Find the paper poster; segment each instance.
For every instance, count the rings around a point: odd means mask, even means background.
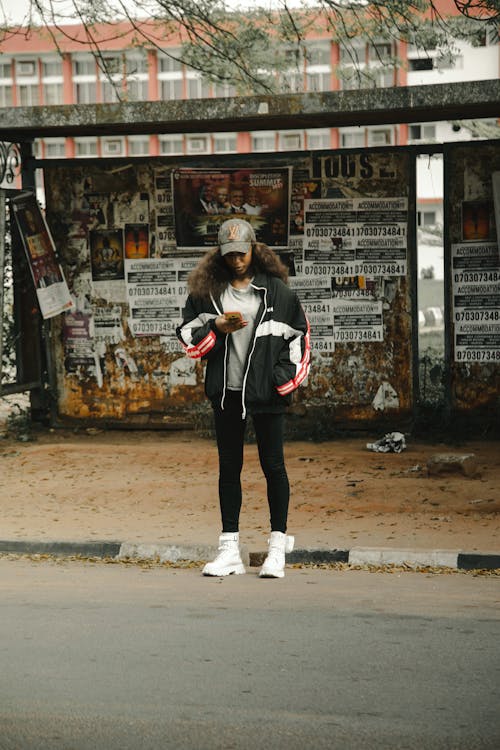
[[[32,276],[41,313],[44,319],[48,319],[73,308],[73,302],[61,267],[57,259],[53,240],[41,210],[34,194],[25,194],[11,200],[16,222],[21,238]]]
[[[452,281],[454,336],[454,353],[456,362],[500,363],[500,261],[497,243],[476,243],[452,244]]]
[[[172,174],[172,187],[174,207],[176,246],[185,250],[196,250],[217,245],[217,234],[222,223],[229,218],[241,218],[249,222],[255,230],[257,240],[278,249],[288,248],[289,227],[290,167],[271,168],[195,169],[175,169]]]
[[[125,260],[125,269],[129,315],[128,324],[132,336],[157,335],[175,337],[175,331],[182,319],[182,310],[187,297],[187,275],[197,263],[196,259],[182,258]]]
[[[305,200],[304,245],[304,265],[310,265],[310,275],[329,274],[333,276],[384,276],[407,275],[407,240],[408,202],[406,197],[388,198],[357,198],[317,199]],[[315,271],[314,266],[325,268],[322,272]]]

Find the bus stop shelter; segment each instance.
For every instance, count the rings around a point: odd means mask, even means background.
[[[47,414],[52,424],[77,424],[135,428],[197,427],[205,411],[202,364],[187,363],[174,341],[172,330],[181,302],[176,298],[157,328],[134,330],[133,315],[146,322],[146,308],[130,304],[138,289],[137,274],[154,265],[161,277],[160,296],[185,290],[186,273],[204,250],[179,241],[181,194],[177,185],[240,175],[266,183],[273,174],[283,179],[289,194],[287,238],[277,248],[291,268],[290,282],[297,289],[312,323],[313,358],[310,377],[291,408],[291,429],[302,436],[320,437],[341,429],[408,429],[423,417],[419,374],[416,235],[416,158],[423,154],[444,154],[444,400],[438,418],[450,425],[463,424],[483,431],[498,428],[500,381],[499,259],[495,223],[493,175],[500,170],[500,141],[483,141],[376,148],[184,157],[38,161],[32,154],[33,138],[191,132],[212,132],[331,127],[499,118],[500,80],[440,85],[242,98],[3,109],[0,121],[0,175],[4,181],[0,199],[0,260],[3,274],[6,226],[11,225],[14,277],[17,378],[1,385],[0,395],[29,390],[34,413]],[[43,170],[46,206],[45,217],[75,306],[72,310],[44,320],[23,248],[23,233],[11,218],[12,203],[36,187],[36,170]],[[107,280],[96,266],[97,244],[105,236],[114,237],[122,254],[121,270]],[[146,257],[127,255],[127,230],[139,246],[139,225],[148,236]],[[78,194],[85,200],[87,219],[68,222]],[[306,218],[306,228],[291,225],[295,214]],[[96,205],[107,212],[96,226]],[[21,174],[22,188],[13,188],[16,172]],[[353,231],[366,241],[351,241]],[[126,198],[129,213],[119,207]]]

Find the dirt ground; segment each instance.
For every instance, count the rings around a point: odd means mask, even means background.
[[[12,437],[0,438],[0,476],[1,540],[109,540],[154,543],[214,543],[220,530],[217,494],[217,454],[213,440],[200,438],[190,432],[86,431],[39,430],[33,442],[21,442]],[[349,549],[356,546],[366,546],[494,552],[500,551],[500,443],[480,441],[454,445],[417,443],[407,437],[407,449],[400,454],[368,451],[365,438],[317,442],[288,442],[286,448],[287,466],[292,490],[288,532],[296,536],[296,548]],[[252,551],[265,549],[268,530],[268,513],[265,489],[255,445],[247,445],[243,478],[244,497],[241,518],[241,539]],[[475,453],[482,475],[472,479],[457,473],[439,477],[428,477],[426,466],[431,455],[444,452]]]

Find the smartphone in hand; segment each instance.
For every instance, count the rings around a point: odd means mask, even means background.
[[[235,312],[226,312],[225,311],[224,316],[227,321],[231,323],[239,322],[242,320],[242,316],[241,312],[237,311],[233,311]]]

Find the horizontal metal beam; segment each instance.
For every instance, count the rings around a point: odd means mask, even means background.
[[[47,137],[242,131],[378,125],[500,117],[500,79],[414,86],[284,95],[168,101],[128,102],[108,104],[90,104],[5,108],[0,108],[0,140],[20,141],[32,138]]]
[[[42,387],[42,383],[39,381],[34,381],[26,383],[0,383],[0,395],[4,396],[22,393],[33,390],[38,389]]]

